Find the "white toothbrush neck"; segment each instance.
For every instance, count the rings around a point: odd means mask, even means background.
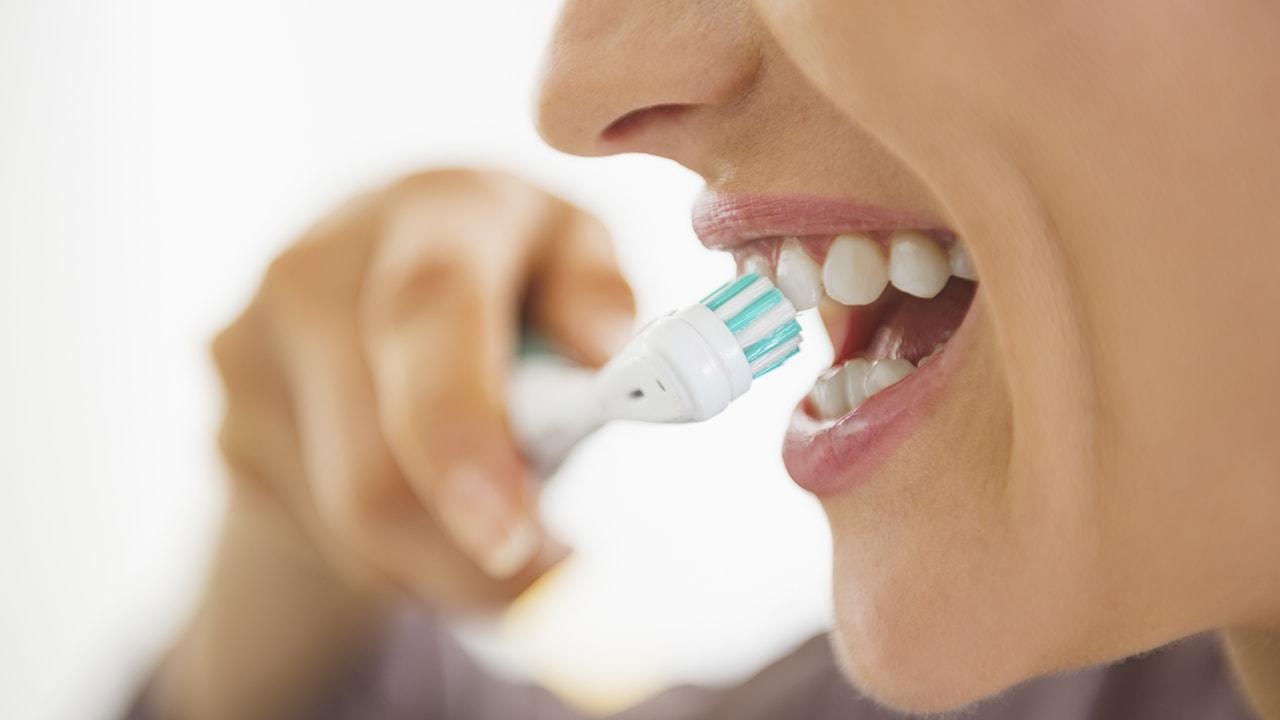
[[[572,364],[550,355],[521,359],[511,375],[507,396],[508,421],[514,438],[537,474],[544,479],[553,474],[570,452],[580,441],[600,427],[607,419],[601,409],[598,393],[598,373]]]
[[[508,419],[515,438],[539,475],[546,477],[553,473],[576,444],[609,420],[622,419],[661,423],[679,423],[705,420],[718,414],[751,386],[751,370],[731,331],[704,306],[696,305],[653,322],[638,334],[619,355],[597,372],[574,366],[555,356],[536,356],[522,359],[513,372],[508,391]]]
[[[750,367],[732,332],[704,306],[699,304],[660,319],[648,326],[616,357],[601,370],[597,389],[603,413],[610,419],[629,419],[650,422],[673,423],[706,420],[722,411],[749,388],[752,381]]]
[[[705,305],[698,304],[659,319],[644,328],[620,353],[596,373],[570,365],[563,360],[545,357],[523,359],[513,375],[508,401],[510,423],[515,437],[537,471],[545,477],[555,470],[575,444],[609,420],[624,419],[655,423],[699,422],[714,417],[752,386],[752,367],[732,330]]]

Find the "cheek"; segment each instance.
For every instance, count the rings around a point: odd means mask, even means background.
[[[993,70],[998,40],[1026,30],[1010,27],[1009,13],[989,6],[997,3],[951,5],[907,0],[889,3],[872,0],[754,0],[753,7],[766,30],[805,74],[842,108],[864,121],[927,112],[937,90],[948,91],[946,100],[951,103],[955,90],[976,91],[975,79],[991,77],[973,73]]]
[[[975,702],[1035,675],[1109,657],[1110,648],[1089,645],[1097,625],[1093,609],[1105,606],[1108,588],[1098,564],[1099,544],[1096,488],[1080,481],[1073,471],[1035,460],[1053,456],[1016,432],[999,343],[989,334],[968,353],[964,372],[917,434],[905,443],[886,466],[845,493],[823,500],[833,536],[837,645],[847,674],[870,695],[891,706],[914,711],[939,711]],[[986,308],[978,308],[980,327],[990,326]]]
[[[957,142],[971,143],[979,139],[1009,144],[1009,125],[1018,123],[1025,110],[1027,82],[1034,88],[1072,88],[1087,94],[1096,73],[1106,73],[1106,63],[1089,43],[1088,23],[1099,22],[1097,10],[1080,9],[1077,3],[1048,1],[1034,4],[998,0],[986,3],[940,3],[915,0],[888,3],[871,0],[754,0],[753,7],[766,31],[811,82],[845,113],[916,169],[945,160]]]
[[[893,67],[891,48],[894,37],[903,38],[911,37],[903,23],[891,10],[897,3],[845,3],[828,0],[753,0],[752,5],[766,30],[810,81],[845,110],[865,109],[881,91],[895,83],[903,72]]]
[[[1280,331],[1241,337],[1227,301],[1234,292],[1242,308],[1280,297],[1270,276],[1280,244],[1241,246],[1256,262],[1202,256],[1206,238],[1245,237],[1262,225],[1252,220],[1224,233],[1229,217],[1202,208],[1273,207],[1274,177],[1258,169],[1256,183],[1233,174],[1272,162],[1258,149],[1275,147],[1273,134],[1250,136],[1246,99],[1226,92],[1248,86],[1248,69],[1275,67],[1275,61],[1228,63],[1234,46],[1276,47],[1274,42],[1243,43],[1238,36],[1266,23],[1231,21],[1226,8],[1186,5],[1176,14],[1143,2],[1102,7],[1068,2],[955,4],[822,0],[754,0],[761,21],[798,67],[837,107],[921,178],[971,246],[989,305],[986,381],[957,389],[932,446],[907,446],[881,481],[825,503],[835,539],[837,604],[841,651],[850,672],[876,697],[908,708],[936,709],[970,701],[1035,674],[1123,656],[1201,629],[1213,603],[1185,599],[1206,591],[1186,578],[1205,577],[1216,557],[1170,542],[1232,537],[1230,528],[1210,526],[1242,509],[1208,503],[1192,481],[1234,475],[1220,463],[1273,445],[1258,435],[1276,428],[1276,398],[1260,396],[1255,380],[1272,376]],[[1225,357],[1212,366],[1185,350],[1189,336]],[[1216,421],[1188,427],[1190,406]],[[1241,128],[1214,146],[1207,141],[1222,127]],[[947,427],[978,417],[964,434]],[[1280,112],[1268,106],[1252,108],[1252,117]],[[1199,288],[1198,307],[1186,301]]]

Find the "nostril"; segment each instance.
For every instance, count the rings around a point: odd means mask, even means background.
[[[671,158],[690,166],[700,152],[701,134],[683,125],[691,121],[691,111],[725,107],[748,94],[759,74],[763,56],[756,42],[754,17],[743,2],[664,0],[653,2],[627,2],[623,0],[567,0],[544,62],[537,118],[539,132],[550,145],[568,153],[589,156],[639,152]]]
[[[676,118],[689,109],[690,105],[676,104],[660,104],[636,110],[628,113],[614,121],[603,130],[600,135],[600,142],[614,144],[624,141],[627,136],[656,121]]]

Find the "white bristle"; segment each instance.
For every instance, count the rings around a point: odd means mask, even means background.
[[[753,374],[757,373],[781,360],[789,355],[794,349],[798,348],[802,339],[798,336],[778,345],[750,364],[751,370]]]
[[[796,311],[789,301],[784,299],[771,308],[753,322],[735,334],[740,345],[744,348],[766,338],[788,321],[796,317]]]
[[[752,376],[757,377],[775,368],[797,351],[800,342],[799,327],[795,322],[797,311],[790,301],[778,291],[770,280],[761,275],[749,279],[745,277],[720,289],[708,299],[712,305],[721,304],[713,311],[716,319],[732,330],[732,340],[748,362]],[[745,311],[766,296],[770,297],[763,310],[751,309],[749,316]],[[745,279],[747,283],[739,290],[735,290]],[[734,295],[726,297],[726,293],[736,291]]]
[[[762,277],[757,279],[714,311],[721,322],[726,322],[744,309],[749,304],[773,288],[772,283]]]

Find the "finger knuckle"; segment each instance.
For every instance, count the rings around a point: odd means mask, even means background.
[[[395,183],[394,188],[404,192],[434,194],[444,189],[452,190],[461,188],[481,190],[489,187],[498,173],[462,167],[443,167],[418,171],[408,174]]]
[[[575,283],[583,293],[598,300],[594,302],[614,304],[634,310],[634,294],[629,284],[616,268],[597,265],[584,271]]]
[[[252,320],[246,312],[239,318],[215,334],[208,346],[211,359],[220,376],[226,381],[243,376],[251,370],[262,349],[258,344],[252,324]]]
[[[516,240],[518,236],[535,234],[543,224],[555,217],[559,203],[542,189],[511,173],[457,168],[443,168],[407,176],[392,186],[388,194],[388,217],[401,219],[409,224],[426,219],[434,226],[441,222],[456,222],[465,217],[467,224],[483,223],[496,228],[502,228]]]
[[[459,323],[478,321],[487,293],[485,283],[468,257],[443,250],[424,255],[409,263],[384,265],[363,288],[360,302],[362,317],[368,323],[400,325],[408,316],[428,311],[450,318]]]
[[[349,228],[321,233],[312,233],[286,249],[268,264],[256,301],[274,311],[284,309],[310,315],[327,313],[336,305],[350,302],[362,283],[370,248],[371,228]]]
[[[442,167],[415,172],[405,176],[391,186],[391,195],[404,199],[470,196],[480,198],[509,200],[513,197],[536,197],[545,202],[552,197],[535,185],[515,174],[499,170],[484,170],[461,167]]]
[[[235,322],[233,324],[216,333],[209,345],[209,352],[215,368],[224,379],[232,374],[239,360],[245,353],[242,330]]]
[[[281,294],[295,294],[307,291],[314,287],[317,279],[328,275],[328,264],[324,247],[321,243],[302,241],[287,248],[270,262],[264,275],[262,285],[264,293],[269,297]]]

